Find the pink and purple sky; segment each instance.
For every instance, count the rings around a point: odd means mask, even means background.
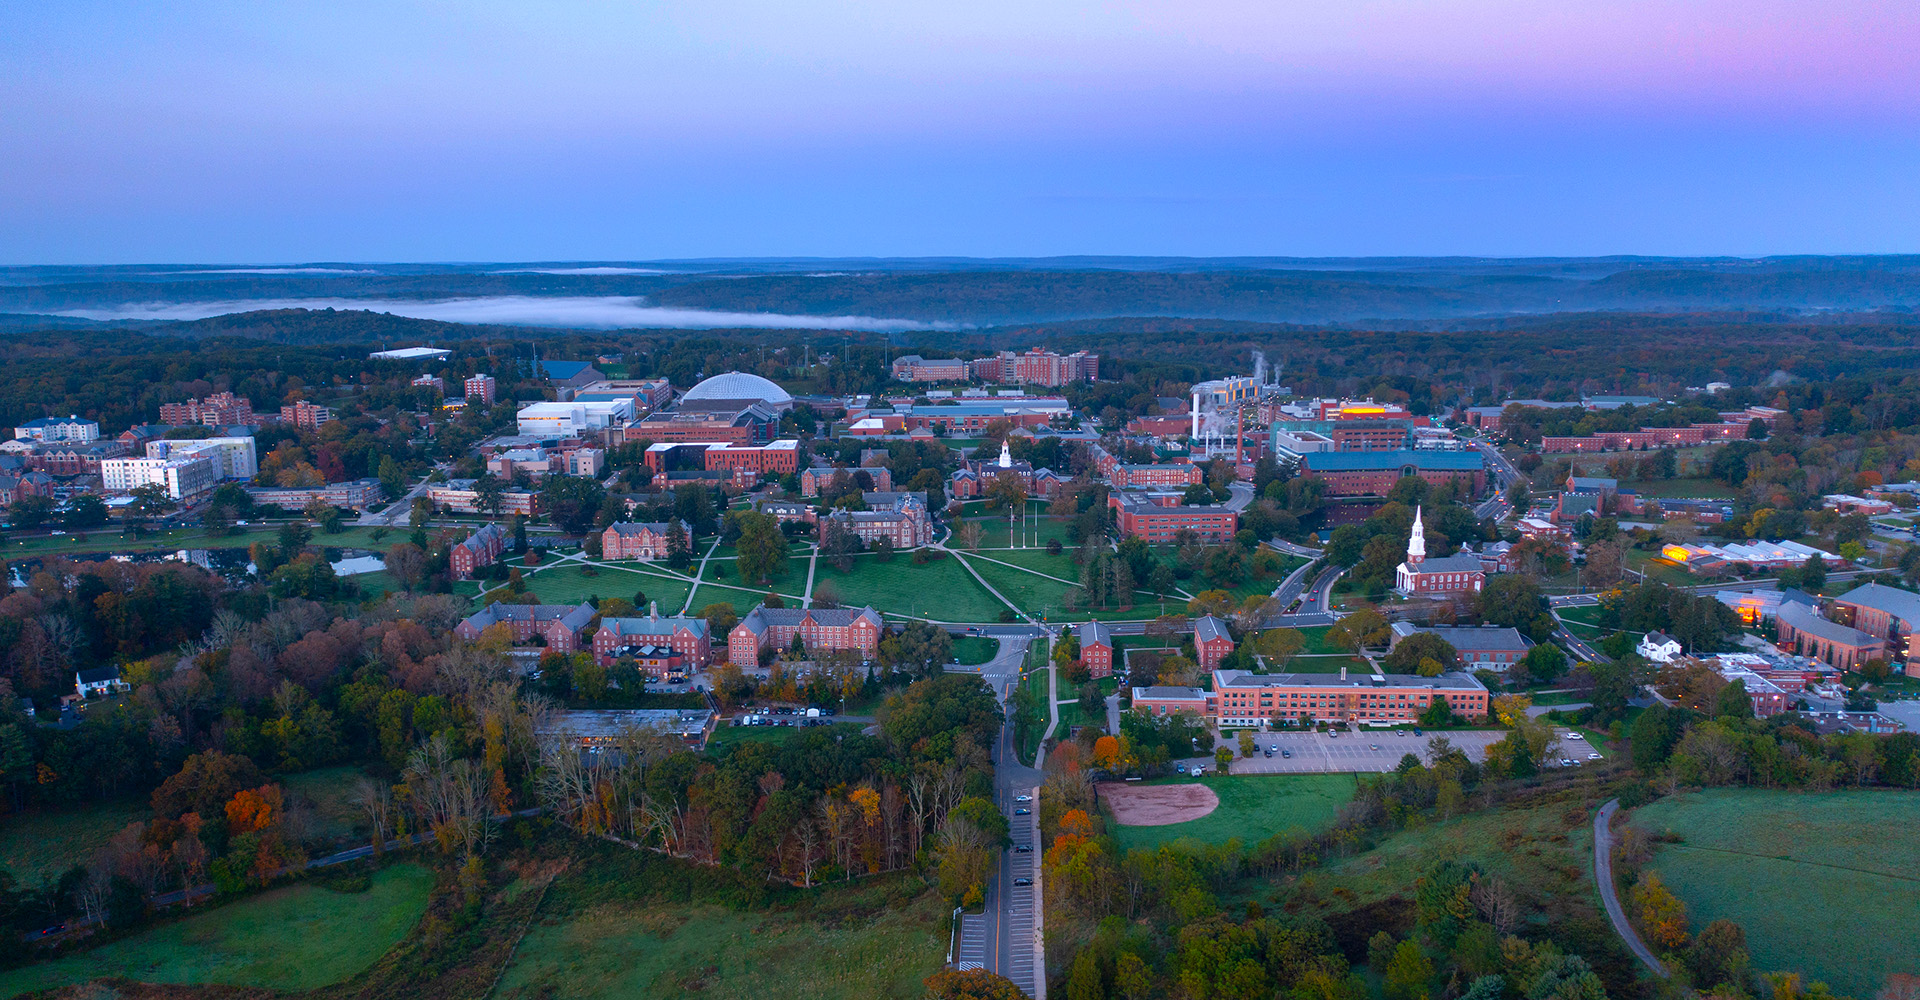
[[[12,4],[0,9],[0,263],[207,261],[637,259],[696,256],[1161,254],[1388,255],[1764,254],[1920,251],[1920,3],[1808,0],[1293,0],[1094,4],[999,0],[947,3],[706,0],[696,3],[179,3]]]

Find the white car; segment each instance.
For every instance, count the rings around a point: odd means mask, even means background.
[[[1582,734],[1575,732],[1567,734],[1566,738],[1570,740],[1583,740],[1584,738]]]
[[[1602,755],[1597,752],[1593,752],[1588,755],[1588,760],[1598,760],[1603,759]]]
[[[1030,795],[1021,794],[1015,797],[1015,801],[1018,803],[1027,803],[1033,801]]]

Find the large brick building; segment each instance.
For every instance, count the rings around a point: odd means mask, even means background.
[[[1877,635],[1825,619],[1815,610],[1799,604],[1783,604],[1775,617],[1779,646],[1843,670],[1853,670],[1870,660],[1886,657],[1888,650],[1887,640]]]
[[[1232,504],[1182,505],[1178,494],[1150,494],[1115,490],[1109,493],[1108,503],[1114,513],[1116,529],[1122,537],[1137,536],[1152,544],[1172,543],[1181,531],[1191,530],[1203,541],[1218,543],[1230,540],[1238,529],[1238,509]]]
[[[1469,670],[1482,668],[1504,671],[1525,657],[1534,644],[1514,628],[1485,626],[1420,626],[1407,622],[1395,622],[1390,631],[1389,650],[1416,634],[1433,635],[1449,643],[1460,656],[1460,664],[1446,664],[1450,668],[1460,665]]]
[[[246,491],[255,504],[295,511],[301,510],[315,499],[337,508],[363,510],[386,499],[380,479],[369,477],[358,480],[307,487],[245,487]]]
[[[1068,478],[1045,468],[1035,469],[1029,462],[1012,458],[1009,441],[1003,440],[997,462],[970,458],[961,463],[961,467],[949,476],[947,490],[949,497],[960,500],[970,499],[985,495],[994,480],[1001,476],[1017,476],[1028,497],[1049,499],[1058,497]]]
[[[746,667],[757,665],[762,651],[788,649],[797,635],[810,654],[828,651],[852,650],[868,661],[875,658],[884,627],[880,614],[872,608],[802,609],[768,608],[763,605],[754,609],[734,627],[728,638],[728,659],[735,665]]]
[[[577,606],[557,605],[529,605],[495,602],[484,607],[455,626],[454,633],[465,641],[474,641],[489,627],[502,623],[509,627],[516,646],[531,643],[537,637],[546,648],[563,653],[572,653],[584,647],[585,631],[597,613],[593,606],[584,602]]]
[[[676,674],[704,669],[711,660],[711,641],[708,623],[699,617],[660,617],[656,603],[647,617],[604,618],[593,639],[593,652],[602,666],[610,666],[619,659],[626,658],[636,661],[642,671],[657,679]]]
[[[899,382],[945,382],[966,381],[969,377],[969,366],[966,361],[957,358],[943,359],[925,359],[918,355],[909,355],[893,360],[892,365],[892,377]]]
[[[1099,355],[1081,351],[1064,356],[1048,351],[1033,349],[1026,352],[1002,351],[992,357],[973,361],[972,366],[974,376],[985,381],[1015,384],[1031,384],[1057,388],[1073,381],[1091,381],[1097,378]]]
[[[1237,670],[1216,670],[1213,674],[1213,691],[1206,696],[1206,714],[1219,725],[1238,726],[1264,725],[1275,719],[1297,721],[1307,717],[1316,722],[1388,725],[1413,723],[1436,697],[1444,697],[1455,714],[1473,719],[1488,715],[1488,691],[1476,678],[1464,673],[1446,673],[1434,678],[1395,674],[1351,679],[1329,674],[1258,674]]]
[[[769,441],[780,415],[771,408],[756,403],[735,406],[705,407],[683,401],[678,411],[652,413],[624,429],[627,442],[646,440],[656,443],[704,442],[717,443],[760,444]]]
[[[305,400],[297,400],[282,407],[280,411],[280,418],[283,423],[300,430],[316,431],[320,425],[334,420],[333,411],[328,407],[317,405]]]
[[[476,400],[483,405],[491,405],[496,399],[497,383],[493,375],[477,374],[467,378],[463,385],[464,398],[471,402]]]
[[[849,483],[853,488],[890,492],[893,488],[890,469],[884,466],[864,466],[857,468],[817,465],[803,470],[800,475],[801,497],[817,497],[829,487],[838,472],[847,472]],[[869,485],[864,485],[859,481],[862,473],[866,475]]]
[[[1914,641],[1914,633],[1920,626],[1920,594],[1875,583],[1869,583],[1832,599],[1827,614],[1836,622],[1881,639],[1886,643],[1890,661],[1896,668],[1911,676],[1920,676],[1920,648]]]
[[[1477,451],[1400,450],[1396,451],[1323,452],[1300,455],[1301,474],[1326,481],[1328,494],[1334,496],[1383,496],[1404,476],[1416,476],[1435,486],[1456,482],[1475,496],[1486,489],[1485,458]]]
[[[258,423],[250,400],[227,391],[198,399],[190,399],[185,402],[162,404],[160,408],[160,423],[177,426],[198,424],[216,427],[254,425]]]
[[[498,524],[489,523],[449,549],[449,570],[456,580],[472,579],[477,570],[494,564],[505,549],[507,540],[505,533]]]
[[[1117,489],[1180,488],[1202,482],[1204,477],[1201,467],[1190,463],[1143,464],[1134,465],[1114,462],[1106,472],[1111,485]]]
[[[924,491],[894,492],[866,491],[861,496],[870,509],[863,511],[835,509],[825,515],[825,521],[839,524],[851,531],[868,546],[883,537],[896,549],[912,548],[930,544],[934,527]]]
[[[657,560],[669,557],[668,538],[672,522],[615,522],[602,532],[602,558],[609,560]],[[680,525],[689,544],[693,536],[691,526],[680,520]]]

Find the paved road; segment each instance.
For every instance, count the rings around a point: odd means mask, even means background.
[[[1037,972],[1039,947],[1039,841],[1036,803],[1017,803],[1018,796],[1035,797],[1044,777],[1041,773],[1018,760],[1011,719],[1003,726],[995,748],[995,800],[1009,819],[1013,845],[1031,845],[1032,852],[1022,853],[1011,850],[1004,853],[1000,870],[987,889],[980,936],[984,938],[985,967],[1009,979],[1035,1000],[1044,1000],[1044,975]],[[1032,879],[1032,885],[1015,886],[1019,879]],[[1015,815],[1022,808],[1029,809],[1029,815]]]
[[[1627,919],[1618,899],[1611,864],[1612,837],[1610,827],[1611,821],[1619,806],[1618,798],[1605,803],[1596,814],[1593,827],[1595,879],[1608,915],[1616,931],[1634,954],[1653,974],[1666,979],[1670,974],[1642,940]]]

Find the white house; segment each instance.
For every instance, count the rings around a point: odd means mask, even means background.
[[[1646,634],[1637,647],[1638,654],[1651,662],[1669,663],[1682,654],[1683,649],[1681,643],[1660,631],[1653,631]]]
[[[82,698],[88,698],[129,691],[131,686],[121,679],[120,670],[117,666],[105,666],[76,672],[76,689]]]

